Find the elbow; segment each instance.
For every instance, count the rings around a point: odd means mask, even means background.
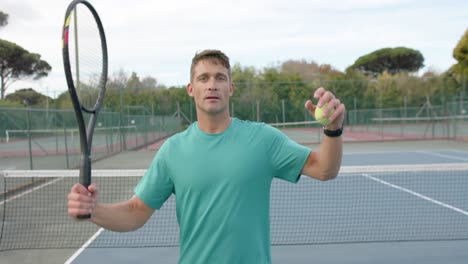
[[[317,178],[321,181],[327,181],[335,179],[338,175],[338,171],[324,171],[326,172],[322,172]]]
[[[137,230],[144,226],[144,222],[131,222],[133,221],[124,222],[122,221],[119,225],[115,226],[111,225],[112,226],[106,226],[105,228],[110,231],[121,233],[132,232]]]
[[[132,232],[137,230],[144,226],[146,222],[147,218],[145,218],[145,220],[140,219],[140,220],[130,224],[128,227],[128,229],[124,232]]]
[[[113,230],[111,228],[110,231],[121,233],[132,232],[137,230],[144,225],[130,225],[128,226],[127,226],[122,229],[117,229]]]
[[[320,181],[327,181],[332,180],[336,178],[336,175],[329,175],[325,176],[322,176],[318,178]]]
[[[302,172],[305,175],[318,180],[323,181],[327,181],[335,179],[338,175],[338,170],[331,170],[333,169],[324,170],[318,169],[320,170],[306,170]]]

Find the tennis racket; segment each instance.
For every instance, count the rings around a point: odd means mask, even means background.
[[[91,183],[91,152],[94,130],[99,110],[103,102],[107,80],[108,66],[107,45],[104,30],[100,19],[95,9],[89,2],[82,0],[74,0],[69,5],[66,11],[62,34],[63,47],[62,48],[64,67],[69,93],[72,101],[78,125],[80,137],[81,160],[80,165],[79,181],[86,189]],[[90,218],[90,214],[77,216],[82,219]],[[84,124],[87,119],[87,126]]]

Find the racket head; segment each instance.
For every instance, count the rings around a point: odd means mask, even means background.
[[[108,71],[108,66],[107,43],[102,23],[95,9],[88,1],[82,0],[75,0],[70,3],[66,11],[62,34],[62,50],[65,74],[70,95],[76,111],[84,111],[90,113],[96,113],[102,105],[105,93]]]

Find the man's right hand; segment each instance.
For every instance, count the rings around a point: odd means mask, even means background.
[[[95,184],[91,184],[87,189],[81,184],[77,183],[72,187],[68,196],[68,213],[71,217],[76,218],[80,215],[86,215],[91,214],[91,218],[97,203],[98,194],[98,190]]]

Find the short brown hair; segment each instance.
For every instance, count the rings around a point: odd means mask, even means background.
[[[196,53],[192,60],[192,62],[190,70],[190,76],[191,74],[190,80],[192,80],[194,72],[194,67],[202,60],[210,60],[221,63],[221,65],[228,69],[228,74],[230,79],[231,77],[231,71],[230,66],[229,57],[219,50],[213,50],[207,49]]]

